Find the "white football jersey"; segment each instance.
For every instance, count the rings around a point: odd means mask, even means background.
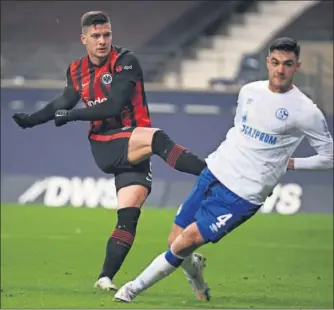
[[[278,183],[287,170],[288,161],[302,140],[306,136],[318,155],[304,159],[309,161],[310,169],[320,169],[333,168],[333,140],[328,130],[324,116],[314,103],[296,87],[285,93],[274,93],[268,89],[269,81],[257,81],[243,86],[239,93],[238,104],[234,121],[234,126],[228,132],[225,139],[214,153],[209,155],[206,161],[210,170],[220,182],[240,197],[250,202],[258,205],[262,204]],[[298,164],[297,158],[294,166]]]

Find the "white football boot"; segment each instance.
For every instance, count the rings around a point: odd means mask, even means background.
[[[117,288],[115,284],[113,284],[109,277],[102,277],[95,282],[94,287],[95,288],[99,288],[106,291],[117,291]]]
[[[205,262],[206,260],[202,255],[198,253],[194,253],[193,256],[193,266],[195,267],[196,273],[192,275],[189,274],[183,270],[185,275],[195,294],[198,299],[204,301],[208,301],[210,300],[210,296],[209,292],[210,290],[207,284],[204,280],[203,271],[205,266]]]
[[[114,300],[117,301],[122,302],[129,303],[136,297],[136,293],[133,291],[131,286],[132,282],[128,282],[120,288],[117,292],[114,297]]]

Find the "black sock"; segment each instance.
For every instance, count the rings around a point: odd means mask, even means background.
[[[179,171],[184,172],[195,175],[199,175],[206,166],[206,162],[200,159],[195,155],[190,152],[180,145],[174,143],[166,133],[161,130],[159,130],[154,133],[152,141],[152,152],[160,157],[173,168]]]
[[[111,281],[120,268],[130,250],[133,243],[135,237],[137,224],[140,214],[140,209],[135,207],[129,207],[127,208],[123,208],[118,210],[118,222],[107,243],[106,254],[104,264],[101,272],[98,278],[105,277],[109,277]]]

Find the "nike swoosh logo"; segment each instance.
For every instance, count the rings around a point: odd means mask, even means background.
[[[82,87],[84,87],[90,83],[88,82],[84,84],[82,84]]]

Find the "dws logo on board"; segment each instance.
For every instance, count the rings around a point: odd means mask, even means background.
[[[70,178],[54,176],[42,180],[38,180],[29,187],[18,199],[19,203],[24,204],[37,201],[40,196],[44,204],[49,207],[60,207],[68,205],[75,207],[82,207],[95,208],[99,206],[108,209],[114,209],[117,205],[117,199],[114,178],[107,179],[103,178],[80,178],[76,177]],[[293,183],[283,185],[279,183],[275,188],[272,195],[268,197],[264,204],[260,210],[261,213],[268,213],[275,212],[288,215],[297,213],[301,207],[303,190],[299,184]]]
[[[117,207],[117,199],[114,178],[107,179],[103,178],[96,179],[91,177],[83,178],[74,177],[69,179],[70,178],[55,176],[35,181],[18,199],[18,203],[25,204],[31,202],[36,202],[37,199],[42,196],[44,204],[49,207],[60,207],[68,205],[72,205],[74,207],[80,207],[85,206],[89,208],[94,208],[101,206],[107,209],[113,209]]]

